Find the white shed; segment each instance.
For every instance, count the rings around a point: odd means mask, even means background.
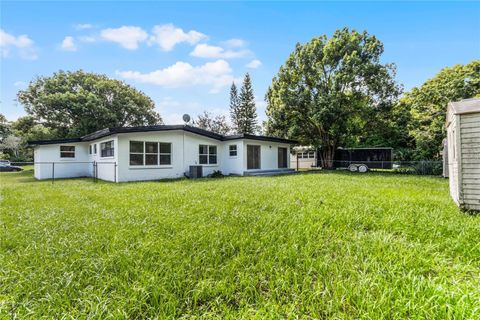
[[[449,103],[447,111],[446,125],[448,145],[448,166],[450,186],[450,193],[455,202],[463,209],[470,210],[480,210],[480,98],[473,98]]]

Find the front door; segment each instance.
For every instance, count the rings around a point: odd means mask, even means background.
[[[256,145],[247,145],[247,168],[248,170],[253,169],[260,169],[260,146]]]
[[[288,150],[287,148],[279,147],[278,148],[278,168],[288,168],[287,157]]]

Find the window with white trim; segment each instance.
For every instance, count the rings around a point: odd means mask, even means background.
[[[92,154],[92,145],[89,145],[89,154]]]
[[[236,157],[237,155],[237,145],[229,145],[229,156],[232,157]]]
[[[199,145],[199,163],[202,164],[217,164],[217,146],[213,145]]]
[[[104,142],[100,144],[101,157],[113,157],[114,155],[114,141],[112,140],[110,141]]]
[[[314,159],[315,157],[315,151],[308,151],[304,152],[301,152],[297,153],[297,158],[300,159]]]
[[[96,156],[97,152],[97,144],[94,144],[93,147],[93,154],[95,154]]]
[[[130,141],[130,151],[129,160],[130,166],[150,166],[167,165],[171,165],[171,143],[154,142],[138,141]]]
[[[60,158],[75,158],[75,146],[60,146]]]

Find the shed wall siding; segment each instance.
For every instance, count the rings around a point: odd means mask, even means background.
[[[462,159],[461,186],[461,197],[463,205],[466,209],[480,210],[480,113],[476,113],[474,114],[464,114],[460,116],[460,136],[461,143],[460,147]]]
[[[448,161],[449,181],[450,193],[454,201],[459,205],[460,198],[459,200],[458,162],[458,149],[456,136],[457,134],[457,123],[455,115],[449,114],[446,116],[449,117],[449,126],[447,127],[448,151]]]

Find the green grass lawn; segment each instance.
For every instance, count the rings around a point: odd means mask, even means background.
[[[134,319],[157,318],[237,318],[430,319],[480,319],[480,217],[461,213],[449,197],[447,180],[441,178],[397,175],[383,173],[355,174],[336,172],[270,177],[254,177],[114,184],[83,179],[35,182],[31,171],[1,174],[0,257],[0,318],[61,318]]]

